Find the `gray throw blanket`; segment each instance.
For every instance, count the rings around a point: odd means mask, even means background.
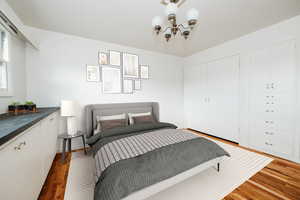
[[[185,131],[174,129],[176,127],[169,124],[158,123],[151,125],[144,125],[144,128],[132,128],[133,133],[123,135],[122,129],[115,130],[112,137],[103,138],[94,144],[93,148],[96,165],[96,170],[98,181],[95,188],[95,200],[119,200],[129,195],[134,192],[188,170],[207,161],[229,154],[215,143],[206,139]],[[125,133],[129,132],[127,127]],[[154,127],[160,127],[158,130]]]

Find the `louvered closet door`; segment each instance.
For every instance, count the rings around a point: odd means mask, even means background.
[[[294,47],[293,41],[284,43],[254,54],[251,59],[251,75],[249,93],[250,100],[249,108],[251,119],[249,129],[250,137],[249,135],[250,144],[260,150],[276,155],[289,158],[293,155],[294,135],[295,130],[294,123],[295,117],[293,109],[295,106],[295,80]]]
[[[188,68],[185,72],[185,109],[187,120],[187,127],[206,133],[208,128],[206,115],[207,111],[207,107],[206,100],[207,102],[206,85],[206,65],[199,65],[201,66],[196,66]]]
[[[207,133],[229,140],[234,141],[238,141],[238,116],[239,100],[238,102],[239,86],[239,56],[233,56],[235,57],[230,57],[209,63],[207,66],[207,91],[209,99],[208,104],[208,108],[207,117],[209,128],[209,132]]]

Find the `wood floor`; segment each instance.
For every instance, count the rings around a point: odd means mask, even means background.
[[[43,187],[38,200],[63,200],[64,198],[65,191],[67,180],[70,164],[71,157],[71,153],[67,153],[66,157],[66,161],[62,164],[61,159],[62,154],[57,154],[54,160],[45,183]]]
[[[250,149],[242,147],[234,143],[196,132],[193,131],[194,133],[220,141],[241,148],[268,156],[274,159],[271,163],[225,197],[223,200],[300,200],[300,165],[292,162]],[[61,154],[57,154],[54,161],[44,186],[40,195],[39,200],[63,200],[70,163],[71,153],[68,153],[66,161],[63,165],[60,161]]]

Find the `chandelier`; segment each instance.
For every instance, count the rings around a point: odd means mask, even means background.
[[[186,15],[186,19],[187,21],[186,23],[178,24],[177,21],[177,15],[178,8],[187,0],[162,0],[162,4],[166,6],[165,13],[170,24],[170,25],[163,28],[163,21],[162,17],[158,16],[154,17],[152,21],[152,25],[157,35],[161,33],[163,34],[167,42],[171,39],[172,35],[175,37],[178,33],[186,39],[190,36],[191,32],[197,23],[199,17],[199,13],[197,9],[193,8],[188,11]]]

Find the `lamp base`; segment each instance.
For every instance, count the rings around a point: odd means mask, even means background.
[[[77,131],[76,122],[76,118],[74,117],[67,117],[67,131],[68,135],[76,135]]]

